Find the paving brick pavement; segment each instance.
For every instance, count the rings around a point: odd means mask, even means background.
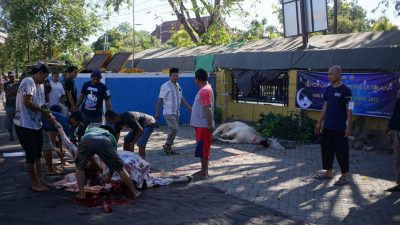
[[[243,144],[230,145],[217,141],[212,144],[210,167],[210,179],[195,181],[194,183],[215,186],[230,195],[234,195],[273,209],[285,214],[295,219],[302,220],[308,223],[333,225],[338,224],[400,224],[400,193],[385,193],[384,190],[394,184],[393,159],[391,153],[373,152],[350,150],[350,184],[339,187],[332,186],[334,181],[317,181],[311,177],[321,170],[320,151],[319,145],[307,145],[285,150],[265,149],[255,145]],[[171,156],[162,155],[162,146],[166,137],[166,127],[161,127],[156,129],[151,138],[147,147],[147,160],[153,165],[153,174],[157,176],[188,175],[200,170],[200,164],[194,156],[194,130],[188,126],[182,126],[179,132],[174,146],[180,154]],[[341,174],[337,170],[335,179]],[[338,170],[338,164],[333,167]]]
[[[321,167],[319,145],[298,146],[294,149],[281,150],[261,148],[255,145],[243,144],[230,145],[215,141],[212,145],[210,167],[210,179],[193,181],[197,185],[212,185],[223,191],[228,195],[233,195],[270,208],[287,215],[297,220],[301,220],[311,224],[325,224],[329,225],[340,224],[352,225],[357,224],[369,225],[390,224],[400,224],[400,193],[386,194],[383,190],[393,185],[393,159],[390,153],[367,152],[351,150],[350,155],[350,162],[351,180],[350,184],[340,187],[333,186],[333,181],[318,181],[311,178]],[[194,130],[188,126],[181,126],[174,146],[180,154],[171,156],[162,155],[162,146],[166,138],[166,127],[160,127],[154,130],[147,147],[146,159],[152,164],[152,172],[153,176],[189,175],[199,170],[200,166],[198,159],[194,158]],[[18,149],[18,142],[2,142],[0,146],[0,151]],[[0,140],[6,140],[4,129],[0,126]]]

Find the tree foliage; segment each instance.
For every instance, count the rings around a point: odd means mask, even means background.
[[[382,17],[377,20],[369,20],[367,17],[367,13],[365,9],[363,9],[358,0],[338,0],[338,33],[351,33],[355,32],[378,31],[384,31],[396,29],[398,28],[392,24],[387,17]],[[334,33],[333,28],[333,19],[334,15],[333,8],[333,0],[328,0],[328,34]],[[278,17],[279,24],[283,27],[283,16],[282,9],[280,5],[274,5],[273,13]],[[382,3],[384,2],[388,3],[393,2],[400,2],[399,0],[386,0],[381,3],[384,7],[388,7],[391,5]],[[396,7],[400,7],[399,3]]]
[[[358,0],[352,0],[348,1],[344,0],[338,0],[338,33],[345,33],[364,32],[369,31],[372,29],[371,25],[371,21],[367,19],[367,12],[363,7],[358,4]],[[334,18],[333,7],[330,5],[328,5],[328,33],[334,33],[334,29],[333,24]]]
[[[64,53],[73,52],[80,47],[87,41],[89,36],[94,33],[100,24],[98,18],[90,5],[86,4],[84,0],[13,0],[11,1],[2,1],[3,15],[1,22],[4,27],[7,31],[11,40],[11,45],[14,53],[13,60],[15,64],[24,65],[28,60],[28,49],[30,49],[31,61],[50,59],[54,52]]]
[[[190,36],[186,30],[181,25],[180,29],[173,33],[171,38],[167,43],[167,45],[169,45],[173,47],[192,47],[197,45],[191,40]]]
[[[109,30],[104,34],[99,37],[92,45],[92,48],[94,51],[108,49],[111,53],[122,52],[132,52],[133,41],[132,38],[132,27],[130,23],[124,22],[116,27]],[[159,40],[155,37],[150,35],[150,33],[146,31],[135,31],[135,51],[140,51],[151,48],[155,48],[160,46]],[[105,47],[105,35],[107,35],[108,39],[108,46]]]
[[[383,16],[378,19],[378,20],[373,22],[373,30],[376,31],[384,31],[397,30],[398,28],[397,26],[392,24],[388,18],[384,16]]]
[[[167,0],[177,18],[180,22],[188,35],[196,45],[213,43],[211,44],[216,45],[219,43],[227,43],[232,38],[228,27],[224,20],[225,16],[235,14],[243,17],[248,15],[250,13],[242,11],[241,4],[246,0]],[[130,4],[131,0],[104,0],[106,6],[113,7],[117,11],[122,4]],[[215,32],[217,29],[221,29],[222,35]],[[255,4],[261,0],[251,0]],[[202,19],[208,16],[207,20]],[[190,20],[193,16],[194,20]]]
[[[377,8],[381,7],[383,12],[386,13],[387,9],[388,9],[393,6],[394,6],[394,11],[396,11],[398,16],[400,16],[400,0],[382,0],[379,2],[379,6]]]

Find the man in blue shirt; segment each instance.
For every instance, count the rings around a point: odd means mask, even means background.
[[[101,83],[102,74],[100,70],[93,70],[91,74],[91,81],[84,83],[81,92],[77,102],[77,106],[78,108],[82,102],[81,110],[84,120],[83,125],[78,128],[78,141],[82,137],[86,129],[90,123],[102,123],[103,107],[103,100],[105,100],[106,110],[111,110],[111,102],[110,100],[111,96],[109,91],[105,84]]]
[[[58,147],[60,151],[56,150],[62,164],[63,165],[68,165],[64,158],[64,152],[62,148],[61,138],[57,130],[57,129],[50,120],[42,115],[42,126],[43,130],[47,131],[48,136],[49,148],[44,151],[43,153],[46,163],[48,170],[47,175],[56,175],[61,172],[53,166],[52,159],[52,150],[54,150],[54,147]],[[58,112],[52,110],[51,114],[54,116],[56,121],[62,126],[64,131],[68,137],[72,136],[75,130],[83,120],[81,113],[77,111],[73,112],[70,116],[68,116],[62,113]],[[59,141],[57,141],[57,136],[58,138]]]
[[[317,123],[315,128],[315,132],[318,136],[321,132],[321,126],[323,122],[321,148],[323,169],[327,171],[314,177],[316,179],[322,180],[323,179],[332,179],[333,175],[332,168],[335,154],[341,170],[341,177],[333,184],[336,186],[348,183],[347,176],[349,169],[349,150],[348,137],[351,133],[352,110],[353,104],[351,101],[352,94],[350,89],[342,83],[341,78],[342,68],[336,65],[329,68],[328,77],[331,85],[326,88],[323,98],[324,99],[324,103],[320,118]]]
[[[83,118],[80,112],[74,112],[69,116],[64,114],[60,112],[57,112],[52,110],[51,112],[52,114],[55,118],[58,123],[60,123],[67,136],[71,136],[74,129],[74,128],[78,126],[83,120]],[[47,118],[43,117],[42,118],[43,129],[50,132],[54,131],[57,132],[57,129]]]

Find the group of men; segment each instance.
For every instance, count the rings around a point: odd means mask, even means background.
[[[68,110],[68,115],[63,114],[59,107],[49,107],[49,103],[55,99],[44,85],[50,72],[49,67],[44,63],[39,63],[32,68],[31,76],[24,78],[20,83],[15,95],[15,114],[13,121],[16,133],[26,156],[26,166],[32,182],[32,189],[40,192],[49,190],[42,177],[41,170],[41,161],[44,138],[45,133],[57,135],[57,130],[61,127],[73,140],[75,132],[77,134],[78,150],[75,156],[76,173],[79,190],[77,197],[81,199],[86,197],[84,190],[84,170],[87,162],[93,161],[93,154],[98,155],[106,164],[111,171],[118,172],[123,180],[131,190],[134,197],[138,197],[140,193],[134,186],[127,172],[123,167],[123,163],[117,154],[117,143],[122,129],[127,127],[130,131],[124,140],[124,150],[134,151],[135,145],[139,147],[140,157],[145,158],[145,148],[148,140],[154,129],[156,119],[152,116],[139,112],[126,112],[118,114],[111,110],[110,91],[101,81],[102,76],[100,71],[96,70],[92,71],[90,81],[84,83],[78,98],[75,80],[77,73],[76,67],[69,67],[69,76],[65,81],[64,86],[58,85],[58,80],[52,76],[51,90],[55,90],[58,95],[64,95],[60,87],[65,87],[66,103]],[[163,114],[170,131],[164,149],[167,154],[174,154],[172,147],[178,129],[179,117],[179,110],[181,102],[192,112],[191,123],[195,128],[197,144],[195,151],[195,156],[200,157],[202,169],[194,175],[204,178],[208,176],[208,164],[211,140],[211,135],[215,125],[213,120],[214,98],[212,89],[208,82],[208,73],[202,69],[195,71],[195,82],[200,89],[193,104],[193,108],[184,100],[181,89],[178,83],[179,71],[173,67],[170,72],[170,80],[162,86],[155,116],[158,120],[161,102],[164,106]],[[88,125],[92,123],[101,123],[103,114],[103,99],[106,106],[105,118],[110,126],[95,127],[87,129]]]
[[[175,68],[170,69],[169,80],[161,86],[154,117],[141,112],[124,112],[119,114],[111,110],[110,91],[101,81],[102,76],[100,71],[94,70],[91,74],[91,81],[85,82],[78,98],[75,82],[77,72],[76,68],[69,69],[70,75],[65,81],[65,90],[67,98],[68,115],[52,111],[46,105],[46,95],[43,84],[47,78],[50,71],[47,65],[39,62],[32,70],[32,75],[24,79],[19,83],[18,88],[6,88],[7,97],[10,101],[8,106],[12,108],[15,103],[15,115],[13,121],[18,138],[26,154],[26,161],[27,169],[32,181],[32,189],[36,191],[47,191],[48,188],[42,178],[40,159],[42,155],[43,137],[42,128],[50,132],[57,132],[57,126],[62,126],[72,137],[77,126],[78,151],[75,157],[76,171],[79,190],[78,198],[86,198],[83,187],[85,174],[84,169],[87,162],[92,160],[94,154],[98,155],[112,171],[118,172],[135,197],[139,196],[140,192],[136,190],[128,174],[123,167],[123,163],[117,154],[117,144],[122,128],[128,128],[129,132],[124,139],[124,150],[134,151],[136,144],[139,150],[139,155],[144,159],[146,145],[154,129],[156,121],[160,118],[161,107],[163,107],[163,116],[168,126],[169,132],[163,148],[166,154],[178,154],[172,147],[179,127],[180,105],[183,104],[191,114],[190,124],[195,128],[196,136],[195,156],[201,158],[201,170],[193,175],[203,178],[208,178],[208,164],[210,156],[210,147],[212,136],[215,125],[213,117],[214,107],[214,98],[213,91],[208,81],[208,73],[202,69],[195,71],[195,82],[199,90],[191,107],[184,98],[178,82],[179,76],[179,70]],[[341,175],[333,185],[343,185],[348,183],[349,161],[349,152],[348,137],[351,133],[352,110],[351,91],[341,80],[342,69],[338,66],[334,66],[329,69],[328,74],[331,85],[327,87],[323,97],[324,104],[320,118],[315,126],[315,133],[322,136],[321,150],[322,154],[322,165],[325,172],[317,175],[315,179],[332,179],[334,175],[332,169],[335,155],[341,169]],[[396,185],[387,191],[400,191],[400,160],[399,156],[400,108],[400,98],[398,98],[394,111],[388,126],[387,133],[391,132],[394,143],[394,150],[396,165]],[[107,123],[114,127],[104,126],[87,129],[88,125],[92,123],[101,123],[103,114],[103,99],[106,106],[105,116]],[[59,96],[63,94],[56,78],[52,77],[53,85]],[[13,87],[13,74],[9,74],[10,83]],[[58,97],[48,97],[50,102]]]

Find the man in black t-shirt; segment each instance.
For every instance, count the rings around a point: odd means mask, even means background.
[[[65,89],[66,96],[66,100],[65,104],[69,109],[70,112],[75,112],[77,109],[77,91],[75,83],[75,78],[77,77],[78,71],[77,67],[75,66],[70,66],[67,71],[69,72],[68,77],[65,81],[64,83],[65,85],[64,89]]]
[[[316,125],[315,132],[318,136],[321,132],[321,124],[323,123],[322,139],[321,144],[322,162],[325,172],[314,177],[316,179],[322,180],[323,179],[329,179],[333,178],[332,168],[335,154],[341,170],[341,176],[334,184],[335,186],[347,184],[348,183],[347,174],[349,171],[349,148],[348,137],[351,133],[352,116],[353,102],[351,102],[352,94],[350,89],[342,83],[341,78],[342,68],[336,65],[329,68],[328,77],[331,85],[326,88],[323,98],[324,99],[324,103],[320,118]]]
[[[110,100],[111,96],[109,91],[105,84],[101,83],[102,74],[100,70],[93,70],[91,74],[91,80],[83,84],[81,92],[77,102],[77,108],[82,104],[81,111],[84,118],[83,125],[79,127],[78,132],[78,141],[84,133],[86,129],[90,123],[102,123],[103,107],[103,100],[105,100],[106,110],[111,110],[111,102]]]
[[[388,136],[390,133],[393,144],[393,151],[394,159],[395,171],[396,185],[390,188],[386,189],[386,191],[391,192],[400,192],[400,89],[397,94],[397,98],[393,112],[389,121],[388,126],[385,132]]]

